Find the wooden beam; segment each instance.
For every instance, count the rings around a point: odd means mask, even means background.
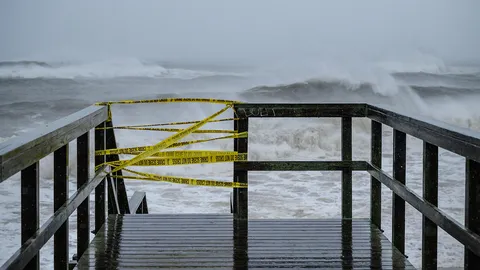
[[[37,129],[23,136],[17,137],[0,144],[0,183],[11,176],[33,164],[93,128],[107,119],[107,107],[91,106],[80,111],[54,122],[43,128]]]

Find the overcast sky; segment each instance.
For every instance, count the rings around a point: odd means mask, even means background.
[[[321,57],[359,57],[380,58],[388,55],[400,57],[418,50],[435,54],[445,58],[456,59],[480,58],[480,0],[450,1],[372,1],[274,0],[238,1],[188,0],[85,1],[38,1],[2,0],[0,4],[0,60],[33,59],[37,60],[62,59],[67,60],[91,58],[130,57],[166,59],[260,59]]]

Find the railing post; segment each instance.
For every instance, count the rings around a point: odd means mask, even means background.
[[[468,229],[477,234],[480,234],[480,163],[469,159],[466,159],[466,173],[465,206],[465,225]],[[465,250],[464,269],[477,269],[480,264],[480,257],[476,255],[472,252],[466,248]]]
[[[248,227],[248,188],[233,188],[233,211],[234,215],[233,224],[233,231],[234,239],[233,243],[234,257],[233,265],[235,269],[240,268],[248,268],[248,234],[249,236]],[[234,120],[234,128],[238,133],[243,132],[248,132],[248,118],[245,114],[241,115],[234,114],[234,118],[241,118],[238,120]],[[234,141],[234,151],[241,153],[248,153],[248,138],[236,138]],[[236,170],[237,162],[234,162],[234,182],[248,183],[248,171],[244,170]],[[233,111],[238,112],[238,111],[235,107]]]
[[[77,259],[82,258],[81,257],[88,247],[90,240],[90,212],[89,195],[80,205],[77,210]],[[90,157],[89,140],[89,131],[79,137],[77,140],[77,189],[80,189],[82,185],[88,182],[89,178],[90,164],[89,155]]]
[[[68,184],[69,148],[68,142],[67,144],[63,146],[54,152],[54,212],[60,209],[67,201],[69,192]],[[69,253],[69,219],[67,218],[65,222],[61,226],[54,234],[54,270],[64,270],[68,269],[69,259],[68,257]]]
[[[105,221],[105,178],[95,189],[95,228],[94,233],[96,234],[101,228]],[[96,127],[95,132],[95,150],[105,150],[105,121]],[[105,156],[103,155],[97,156],[96,154],[95,159],[95,166],[105,163]]]
[[[401,197],[397,195],[393,192],[392,222],[392,231],[393,243],[396,248],[403,254],[405,253],[405,201]],[[406,134],[403,132],[394,129],[393,136],[393,152],[394,150],[393,159],[393,179],[403,184],[407,183],[406,182]]]
[[[234,200],[235,218],[246,219],[248,218],[248,188],[234,188]],[[239,138],[235,140],[237,144],[236,149],[238,153],[248,153],[248,138]],[[234,170],[234,182],[248,183],[248,171],[240,171]],[[237,124],[238,132],[248,132],[248,117],[238,120]]]
[[[428,202],[438,207],[438,147],[424,141],[423,164],[423,198]],[[422,215],[422,270],[437,269],[437,228],[436,224],[426,217]]]
[[[381,169],[382,163],[382,124],[373,120],[371,122],[371,164]],[[371,176],[371,202],[370,207],[371,221],[377,228],[381,230],[381,189],[382,185],[380,181]]]
[[[107,196],[108,213],[111,214],[119,214],[123,213],[121,212],[118,200],[116,184],[114,178],[109,175],[108,174],[106,178],[107,184]]]
[[[352,169],[343,169],[342,172],[342,219],[348,219],[352,218]],[[342,144],[342,161],[352,161],[352,117],[342,117],[341,124],[342,128],[341,132]]]
[[[21,171],[21,242],[23,244],[31,237],[35,234],[39,227],[39,162],[35,162],[35,163]],[[24,269],[39,269],[39,254],[37,253],[26,266]]]
[[[233,189],[233,191],[231,195],[231,213],[237,213],[237,194],[235,189]],[[236,153],[238,149],[238,138],[234,138],[233,141],[233,149]],[[236,163],[234,161],[233,163],[233,168],[234,172],[233,181],[235,182],[237,178],[236,179],[237,174],[235,171],[235,167]],[[233,130],[239,131],[238,130],[238,120],[234,120],[233,123],[234,125]],[[232,118],[238,118],[238,116],[235,109],[234,113],[234,117]]]
[[[146,195],[145,196],[142,200],[141,209],[140,207],[141,214],[148,214],[148,207]],[[137,214],[139,214],[138,212],[137,210]]]
[[[127,194],[125,184],[124,178],[117,178],[113,177],[113,181],[107,181],[108,189],[108,199],[115,197],[117,197],[120,210],[120,213],[125,214],[129,214],[130,212]],[[113,124],[111,120],[107,120],[105,123],[106,128],[105,132],[106,140],[106,149],[113,149],[117,148],[116,139],[113,127]],[[106,162],[120,161],[118,153],[114,155],[106,155]],[[111,213],[115,212],[114,208],[114,204],[108,202],[108,212]],[[121,170],[120,170],[112,174],[121,176],[123,175]],[[116,195],[111,194],[115,193]]]

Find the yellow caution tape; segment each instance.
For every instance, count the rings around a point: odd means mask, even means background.
[[[211,180],[197,179],[180,177],[168,176],[162,176],[154,174],[146,173],[139,172],[128,169],[123,169],[126,171],[143,176],[143,177],[130,176],[126,176],[112,175],[112,177],[119,178],[123,178],[143,180],[158,181],[168,182],[173,183],[190,185],[201,186],[225,187],[232,188],[248,188],[248,184],[244,183],[234,182],[221,181]]]
[[[238,101],[228,100],[218,99],[196,98],[163,98],[165,99],[161,99],[139,100],[130,100],[112,101],[95,103],[95,105],[99,105],[101,106],[115,104],[131,104],[152,103],[160,103],[183,102],[201,102],[219,104],[224,104],[228,105],[242,103]]]
[[[117,127],[112,127],[110,128],[117,129],[125,129],[136,130],[155,131],[175,132],[183,131],[182,130],[184,129],[174,128],[164,128],[144,127],[139,127],[123,126],[119,126]],[[193,132],[191,133],[237,133],[237,131],[233,130],[197,130]],[[96,128],[99,129],[107,129],[105,128]]]
[[[214,118],[227,110],[231,107],[227,105],[222,109],[198,123],[187,128],[169,137],[153,146],[151,150],[143,152],[133,158],[113,169],[112,173],[120,170],[135,163],[152,155],[164,149],[174,143],[183,138],[194,131],[197,130],[204,125],[210,120]]]
[[[238,118],[229,118],[214,120],[214,118],[224,112],[229,108],[233,108],[233,104],[242,103],[238,101],[218,99],[194,98],[166,98],[164,99],[108,101],[96,103],[96,105],[108,106],[108,121],[111,121],[111,104],[118,104],[166,103],[173,102],[202,102],[228,105],[225,108],[202,120],[196,121],[175,122],[160,124],[135,125],[103,128],[98,129],[125,129],[155,131],[175,132],[177,133],[167,138],[152,146],[146,146],[126,148],[111,149],[100,151],[96,151],[94,155],[127,154],[136,155],[131,159],[109,162],[100,165],[109,164],[112,168],[111,173],[121,170],[123,170],[140,176],[121,176],[115,174],[111,177],[118,178],[159,181],[200,186],[227,187],[234,188],[247,188],[248,184],[242,183],[188,178],[169,176],[163,176],[147,173],[136,172],[126,168],[129,166],[163,166],[193,164],[211,163],[241,161],[247,161],[247,153],[238,153],[234,151],[219,151],[191,150],[169,151],[162,151],[163,149],[179,147],[191,144],[230,138],[247,138],[247,132],[243,132],[239,133],[235,130],[221,130],[217,129],[207,130],[200,130],[201,127],[210,122],[218,122],[234,120],[238,120]],[[229,133],[233,135],[214,138],[180,142],[178,142],[191,133]],[[186,124],[195,124],[187,128],[158,128],[158,126],[177,125],[183,125]]]
[[[200,143],[212,141],[223,139],[234,138],[247,138],[247,132],[244,132],[236,134],[227,136],[226,136],[214,138],[206,139],[193,140],[191,141],[179,142],[175,143],[168,147],[166,148],[170,148],[181,147],[187,145],[198,143]]]
[[[148,127],[161,126],[178,125],[193,124],[198,123],[202,120],[197,120],[199,121],[191,121],[177,122],[173,122],[157,124],[152,124],[132,125],[127,126],[129,127]],[[218,122],[231,121],[236,120],[240,120],[240,118],[222,118],[224,119],[212,120],[208,121],[208,123]],[[109,127],[105,128],[98,128],[101,129],[106,129],[117,128],[115,127]]]
[[[247,153],[238,153],[234,152],[229,154],[219,155],[200,156],[180,157],[151,158],[143,159],[130,165],[132,166],[164,166],[187,165],[197,164],[216,163],[228,162],[237,161],[247,161]],[[116,166],[121,166],[130,160],[121,160],[119,161],[113,161],[105,163],[106,164]],[[99,167],[105,165],[102,164],[97,166]]]
[[[175,151],[165,151],[159,152],[151,156],[156,157],[176,157],[174,158],[183,157],[207,157],[213,155],[224,155],[237,154],[237,152],[235,151],[210,150],[209,150],[179,150]]]
[[[104,155],[123,154],[133,154],[137,155],[141,152],[151,150],[153,146],[140,146],[136,147],[124,148],[101,150],[94,151],[96,156]],[[192,144],[199,143],[207,142],[217,140],[223,139],[238,138],[246,138],[248,133],[247,132],[243,132],[233,135],[225,136],[207,139],[194,140],[190,141],[180,142],[175,143],[167,147],[166,149],[179,147]],[[160,152],[156,154],[163,153]]]

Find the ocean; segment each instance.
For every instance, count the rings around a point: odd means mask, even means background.
[[[22,61],[0,62],[0,143],[29,132],[99,101],[177,97],[219,98],[251,102],[366,102],[392,108],[399,112],[422,115],[480,132],[480,63],[448,64],[440,59],[427,58],[412,62],[394,62],[287,64],[278,65],[209,63],[149,60],[126,58],[97,61]],[[251,172],[249,176],[250,218],[324,218],[340,216],[341,191],[340,172]],[[249,130],[249,160],[339,160],[341,148],[340,137],[340,119],[251,119]],[[134,180],[126,180],[129,197],[136,191],[146,191],[150,213],[229,213],[229,189],[191,186]],[[219,110],[223,106],[204,103],[172,103],[165,104],[114,105],[112,109],[114,125],[145,124],[200,120]],[[464,158],[440,148],[439,153],[439,207],[458,221],[464,224]],[[16,174],[0,185],[0,239],[0,265],[16,251],[20,243],[20,175]],[[167,175],[220,180],[230,180],[232,176],[232,163],[161,167],[144,167],[144,171]],[[406,253],[417,268],[421,267],[421,214],[407,204],[406,211]],[[422,142],[408,135],[407,140],[407,186],[422,195]],[[41,159],[41,224],[53,213],[53,155]],[[439,228],[438,264],[445,267],[463,267],[463,246]],[[353,217],[369,217],[370,176],[363,172],[354,172],[353,193]],[[370,122],[365,119],[353,119],[353,160],[370,159]],[[116,130],[119,147],[153,145],[172,133],[167,132]],[[391,240],[391,191],[382,187],[382,221],[386,236]],[[392,129],[383,125],[383,169],[392,174]],[[233,150],[233,140],[221,140],[183,147],[186,149]],[[41,250],[41,265],[50,269],[53,262],[53,239]],[[75,147],[74,141],[70,146],[70,194],[74,193],[76,172]],[[76,252],[75,213],[71,216],[70,257]],[[233,122],[209,123],[205,128],[233,129]],[[187,139],[208,138],[213,134],[192,134]],[[230,110],[218,118],[232,117],[234,113]]]

